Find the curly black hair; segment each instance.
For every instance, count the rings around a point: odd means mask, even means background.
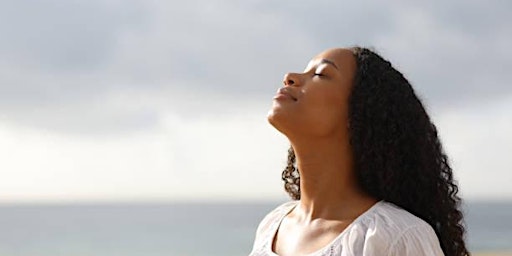
[[[436,127],[431,121],[424,107],[406,78],[387,61],[370,49],[358,47],[351,48],[357,64],[353,87],[349,99],[349,135],[354,158],[354,170],[360,185],[366,193],[377,199],[387,201],[399,206],[429,223],[435,231],[445,255],[450,256],[470,255],[464,243],[465,229],[463,223],[463,215],[461,211],[461,198],[457,195],[458,187],[453,178],[452,170],[441,144]],[[282,174],[282,178],[285,183],[285,189],[294,200],[300,199],[300,178],[295,159],[294,148],[290,147],[288,154],[288,163]]]

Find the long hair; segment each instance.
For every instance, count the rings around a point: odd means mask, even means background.
[[[470,255],[464,241],[463,215],[460,209],[461,200],[458,194],[458,187],[453,178],[452,170],[443,149],[436,129],[407,79],[398,71],[392,67],[391,63],[367,48],[353,47],[352,51],[357,64],[353,87],[349,100],[349,136],[354,158],[354,170],[361,188],[372,197],[395,204],[429,223],[435,231],[445,255],[450,256]],[[300,178],[296,163],[293,148],[289,148],[288,155],[288,163],[282,174],[282,178],[285,183],[285,189],[294,200],[300,199]]]

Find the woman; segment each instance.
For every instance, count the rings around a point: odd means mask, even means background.
[[[453,179],[452,172],[439,140],[436,129],[408,81],[387,61],[369,49],[356,47],[348,49],[331,49],[321,53],[311,60],[304,73],[287,73],[284,79],[284,86],[278,90],[268,115],[269,122],[289,139],[291,146],[288,153],[288,164],[282,174],[286,190],[294,200],[278,207],[267,215],[259,225],[251,256],[272,255],[313,255],[317,256],[332,255],[469,255],[464,240],[463,216],[459,208],[461,200],[457,195],[458,188]]]

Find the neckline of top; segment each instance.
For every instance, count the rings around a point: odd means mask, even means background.
[[[314,256],[327,250],[331,247],[340,239],[345,235],[352,226],[361,221],[364,217],[368,215],[372,212],[380,205],[385,201],[382,200],[378,201],[352,221],[343,231],[330,242],[326,245],[319,249],[311,253],[307,254],[307,256]],[[272,250],[275,237],[281,224],[284,219],[297,205],[299,201],[298,200],[294,203],[289,205],[288,209],[283,209],[281,216],[278,217],[274,223],[273,227],[270,233],[267,237],[266,245],[267,254],[273,256],[280,256]]]

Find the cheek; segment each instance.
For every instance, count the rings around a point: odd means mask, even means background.
[[[348,114],[347,107],[347,99],[338,91],[330,91],[313,94],[304,102],[302,112],[304,116],[314,128],[316,131],[323,133],[331,131],[346,122]]]

